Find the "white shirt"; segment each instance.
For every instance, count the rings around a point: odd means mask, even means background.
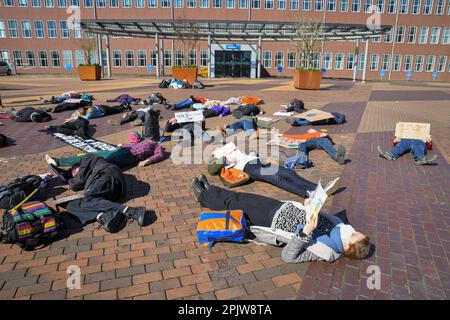
[[[219,149],[215,150],[213,154],[215,158],[219,159],[225,157],[230,164],[231,165],[226,167],[233,167],[242,171],[248,162],[258,159],[258,157],[253,155],[248,155],[242,152],[235,146],[233,142],[229,142],[229,143]]]

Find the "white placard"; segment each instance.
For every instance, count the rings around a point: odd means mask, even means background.
[[[204,120],[203,112],[200,110],[198,111],[192,111],[175,113],[175,117],[177,121],[177,123],[196,122],[199,122]]]
[[[293,115],[295,113],[293,112],[276,112],[272,115],[274,116],[278,116],[289,117]]]
[[[315,190],[310,198],[308,205],[305,205],[306,209],[306,222],[311,221],[314,217],[318,217],[320,210],[325,202],[327,198],[327,194],[326,193],[319,182]]]

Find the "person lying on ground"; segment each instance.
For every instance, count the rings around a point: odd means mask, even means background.
[[[230,98],[224,101],[222,101],[220,102],[224,105],[238,105],[242,104],[242,97],[230,97]]]
[[[58,104],[55,108],[54,107],[52,113],[58,113],[66,111],[75,110],[91,105],[92,105],[92,101],[91,100],[77,99],[67,99],[62,103]],[[51,111],[51,108],[47,109]]]
[[[11,119],[17,122],[47,122],[51,120],[52,120],[52,116],[43,110],[34,108],[32,107],[26,107],[19,110],[15,110],[15,109],[10,110],[10,114],[12,115]]]
[[[156,104],[167,105],[167,99],[163,97],[161,93],[157,92],[156,93],[152,93],[148,98],[141,101],[142,104],[146,105],[150,105],[150,106],[156,103]]]
[[[121,103],[121,104],[125,102],[129,104],[137,104],[141,102],[143,100],[140,98],[135,98],[127,94],[123,94],[118,96],[113,99],[106,99],[105,102],[114,102]]]
[[[294,117],[289,117],[285,119],[285,121],[295,127],[301,126],[314,125],[328,125],[343,124],[345,121],[345,115],[337,112],[330,112],[333,116],[333,118],[325,119],[312,122],[308,120]]]
[[[122,103],[121,105],[115,106],[99,105],[95,105],[91,107],[86,108],[86,107],[79,109],[71,115],[72,116],[66,120],[72,120],[77,118],[82,117],[89,120],[90,119],[99,118],[115,114],[121,113],[125,111],[132,111],[131,106],[127,103]]]
[[[46,130],[50,132],[56,132],[61,133],[67,135],[74,135],[78,136],[83,139],[89,139],[90,137],[88,133],[89,125],[89,121],[86,119],[82,117],[78,117],[78,118],[69,121],[61,125],[57,126],[46,126],[45,129]]]
[[[353,259],[363,259],[367,257],[370,251],[370,242],[367,236],[357,231],[350,224],[345,224],[338,217],[320,212],[317,218],[307,222],[305,208],[302,204],[291,201],[281,201],[271,198],[255,194],[235,192],[210,185],[206,177],[203,175],[192,180],[191,185],[196,200],[204,207],[213,210],[242,210],[253,227],[252,231],[256,241],[276,245],[283,243],[288,244],[283,248],[282,255],[283,260],[288,263],[298,263],[314,261],[325,261],[332,262],[343,256]]]
[[[195,97],[191,96],[189,98],[178,102],[172,105],[168,104],[166,107],[166,109],[173,110],[179,110],[189,108],[191,108],[194,103],[202,103],[201,100],[197,100]]]
[[[266,113],[265,112],[262,108],[254,104],[242,104],[237,108],[232,111],[233,116],[238,119],[239,119],[244,116],[256,116],[262,114]]]
[[[241,99],[242,103],[245,104],[253,104],[257,105],[264,104],[264,100],[256,97],[242,96]]]
[[[325,151],[330,157],[332,159],[342,165],[345,163],[345,157],[346,151],[345,147],[341,144],[337,146],[337,151],[333,144],[332,136],[326,133],[320,132],[314,129],[309,129],[307,134],[299,135],[293,135],[283,134],[282,136],[286,138],[298,140],[299,144],[296,163],[303,167],[306,163],[313,164],[308,160],[308,155],[309,151],[317,149],[321,149]]]
[[[109,119],[108,122],[111,125],[117,126],[118,125],[122,125],[127,123],[132,122],[132,125],[137,126],[143,125],[145,123],[145,119],[147,114],[151,108],[152,107],[149,107],[145,108],[141,108],[136,110],[130,111],[124,114],[122,119],[118,120],[113,119]]]
[[[391,150],[387,152],[382,150],[382,148],[378,145],[377,149],[379,156],[387,160],[395,160],[407,153],[411,152],[414,157],[415,164],[420,165],[424,165],[432,163],[436,160],[437,156],[436,154],[427,154],[427,149],[432,151],[432,140],[433,139],[429,138],[425,140],[415,139],[401,139],[395,137],[393,141],[394,146]]]
[[[262,121],[255,117],[249,116],[242,116],[239,120],[230,125],[226,124],[223,128],[221,127],[217,127],[216,130],[220,132],[225,138],[238,132],[244,129],[246,136],[250,137],[254,139],[258,138],[260,134],[260,129],[272,130],[272,126],[266,122]]]
[[[195,122],[177,123],[175,116],[167,121],[165,127],[164,132],[173,132],[178,129],[182,129],[187,130],[188,136],[183,135],[180,139],[183,138],[182,145],[186,146],[190,146],[194,145],[196,138],[203,139],[201,140],[207,144],[211,144],[215,141],[215,137],[211,137],[205,130],[206,122],[202,121],[201,125]]]
[[[140,135],[134,132],[130,134],[131,143],[120,145],[117,149],[112,151],[99,151],[91,153],[106,160],[108,162],[118,166],[118,167],[123,168],[138,165],[141,167],[160,162],[164,160],[166,156],[164,149],[161,145],[151,140],[142,139]],[[45,157],[47,163],[59,167],[70,167],[81,162],[88,154],[57,158],[52,158],[47,154]]]
[[[203,114],[204,118],[216,117],[217,116],[222,117],[230,114],[231,112],[230,108],[227,106],[215,105],[210,106],[212,107],[207,107],[207,108],[203,110]]]
[[[129,220],[137,221],[140,227],[144,225],[146,207],[131,207],[115,202],[125,194],[125,185],[123,173],[119,167],[106,161],[106,160],[93,154],[89,154],[81,159],[79,163],[75,165],[69,170],[63,170],[52,165],[49,167],[64,180],[66,180],[71,190],[76,191],[85,190],[83,198],[74,200],[68,202],[65,208],[67,212],[73,215],[84,225],[93,221],[97,221],[102,228],[109,232],[116,232],[120,228],[122,221]]]
[[[73,99],[80,98],[81,98],[81,94],[75,91],[70,91],[68,92],[63,93],[59,96],[52,96],[52,98],[50,99],[44,99],[42,102],[55,104],[64,102],[65,100],[73,98]]]
[[[266,182],[287,191],[295,194],[303,198],[309,197],[308,190],[315,190],[316,184],[298,175],[294,170],[271,163],[263,163],[259,157],[253,152],[251,152],[247,155],[236,148],[229,153],[223,154],[220,147],[213,152],[213,157],[219,160],[225,157],[226,159],[226,167],[228,168],[232,167],[243,171],[249,175],[253,180],[258,181]],[[327,184],[325,192],[331,194],[336,190],[339,177]]]

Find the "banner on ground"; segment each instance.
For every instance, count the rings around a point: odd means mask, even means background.
[[[403,122],[399,122],[396,124],[395,135],[397,138],[406,139],[419,139],[424,140],[430,138],[430,123],[423,123]]]
[[[316,109],[312,109],[297,115],[294,117],[307,120],[311,122],[314,122],[327,119],[334,118],[334,116],[330,113]]]
[[[117,149],[118,147],[111,144],[94,139],[82,139],[81,137],[62,134],[60,133],[52,133],[54,137],[72,146],[77,149],[82,151],[86,153],[91,153],[99,151],[112,151]]]
[[[192,111],[175,113],[175,117],[178,123],[197,122],[205,120],[204,119],[203,113],[200,109],[199,111]]]

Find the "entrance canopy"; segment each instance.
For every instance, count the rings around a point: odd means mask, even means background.
[[[96,20],[81,20],[81,27],[86,31],[91,33],[118,36],[133,37],[154,38],[157,36],[167,39],[180,39],[180,37],[194,37],[199,40],[206,40],[210,37],[217,41],[254,41],[259,39],[267,41],[291,41],[297,38],[296,32],[297,26],[297,22],[238,21],[200,20],[108,20],[94,19]],[[375,28],[369,28],[365,25],[357,24],[328,24],[322,24],[322,31],[319,36],[319,40],[348,40],[365,39],[375,37],[390,31],[392,26],[379,26]]]

